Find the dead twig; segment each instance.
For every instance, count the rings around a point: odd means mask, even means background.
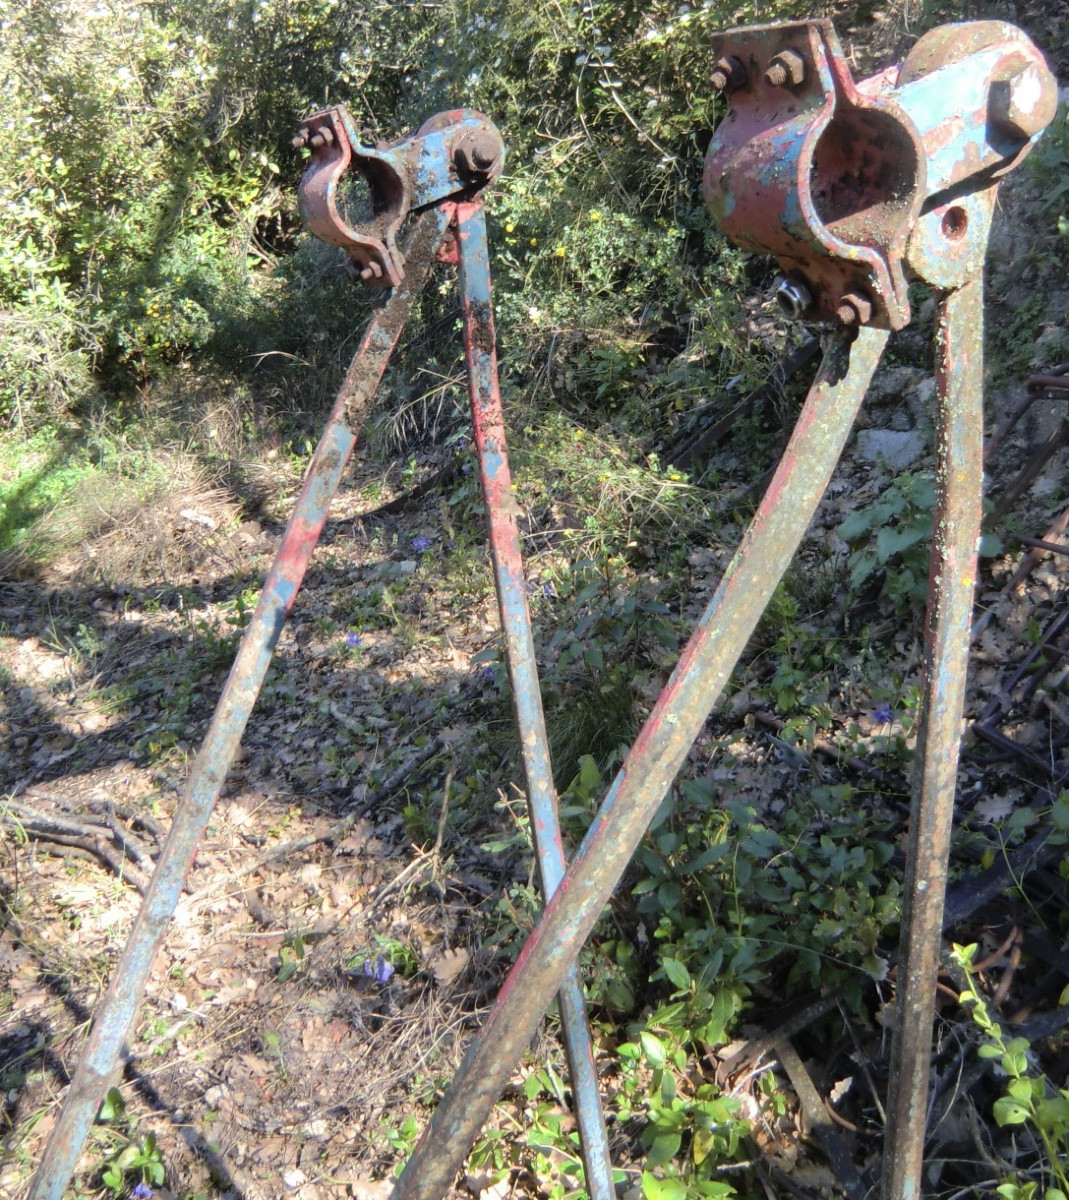
[[[1009,951],[1007,966],[992,996],[992,1005],[996,1010],[1000,1009],[1007,996],[1017,969],[1020,963],[1023,937],[1020,929],[1015,927],[1014,934]]]

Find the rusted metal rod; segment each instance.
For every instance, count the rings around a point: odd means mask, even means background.
[[[937,492],[916,774],[909,836],[889,1093],[883,1179],[887,1200],[920,1200],[933,1018],[968,660],[981,514],[983,448],[982,435],[982,276],[942,299],[937,330]]]
[[[124,1042],[141,1000],[151,966],[176,907],[186,877],[261,688],[286,617],[296,597],[335,492],[356,441],[356,433],[345,420],[365,414],[415,297],[425,280],[445,232],[446,215],[433,210],[420,217],[408,246],[410,273],[373,318],[357,352],[310,465],[295,508],[232,667],[201,750],[196,759],[131,933],[113,970],[107,991],[97,1006],[91,1030],[29,1194],[29,1200],[61,1200],[90,1127],[114,1076]]]
[[[508,977],[489,1018],[476,1038],[395,1186],[392,1200],[438,1200],[447,1193],[466,1155],[618,881],[718,697],[807,528],[845,444],[857,410],[887,339],[887,331],[866,328],[834,335],[776,474],[724,577],[597,814],[591,828]]]
[[[511,483],[497,370],[488,247],[482,201],[457,203],[455,228],[464,319],[464,335],[474,433],[489,524],[489,536],[513,703],[543,897],[547,899],[557,890],[566,868],[547,732],[543,712],[517,520],[517,507]],[[575,1103],[588,1191],[592,1200],[612,1200],[614,1194],[611,1163],[581,978],[577,962],[573,961],[562,982],[558,1002]]]

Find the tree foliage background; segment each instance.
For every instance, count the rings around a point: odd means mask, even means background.
[[[0,118],[5,134],[0,153],[0,398],[8,421],[29,428],[67,417],[103,394],[110,404],[192,356],[247,374],[279,350],[311,361],[353,317],[352,299],[313,247],[302,251],[294,197],[302,159],[289,143],[300,115],[330,102],[348,103],[370,138],[398,136],[440,109],[462,105],[481,109],[501,125],[510,149],[507,173],[494,200],[497,292],[503,324],[548,341],[564,337],[562,385],[581,404],[620,405],[650,332],[702,365],[738,370],[744,349],[731,296],[740,265],[711,232],[698,203],[699,166],[718,101],[707,85],[710,29],[749,15],[719,4],[633,3],[345,3],[340,0],[220,0],[217,4],[5,0],[0,5]]]

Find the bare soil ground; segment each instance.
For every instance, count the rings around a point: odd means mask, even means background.
[[[459,602],[440,572],[437,502],[365,521],[366,491],[352,483],[340,498],[161,953],[125,1061],[125,1088],[137,1140],[155,1133],[167,1173],[167,1194],[246,1197],[374,1195],[404,1149],[395,1131],[434,1097],[497,989],[505,964],[495,938],[504,888],[531,873],[528,861],[482,849],[497,819],[484,804],[476,828],[448,824],[448,790],[508,703],[473,658],[495,640],[496,622],[488,580]],[[232,655],[242,595],[267,567],[280,532],[269,513],[243,525],[210,494],[169,505],[163,546],[186,540],[169,581],[113,587],[86,582],[85,562],[63,562],[49,577],[3,584],[4,745],[0,769],[10,804],[0,874],[5,900],[0,959],[7,997],[0,1023],[8,1155],[0,1171],[5,1194],[20,1196],[51,1127],[88,1018],[135,913],[143,884]],[[1005,684],[1022,654],[1022,631],[1046,624],[1065,594],[1067,559],[1049,553],[1014,591],[1004,590],[1022,555],[996,559],[981,586],[981,606],[992,615],[977,644],[970,715]],[[709,729],[730,746],[733,787],[774,810],[798,772],[797,753],[777,740],[775,716],[742,690]],[[1013,757],[1000,768],[967,761],[961,790],[967,804],[996,820],[1035,798],[1036,774]],[[884,477],[875,465],[851,458],[842,466],[802,552],[817,561],[845,512],[880,495]],[[792,1169],[795,1192],[811,1194],[836,1183],[806,1140],[800,1111],[773,1138],[755,1110],[755,1152]],[[400,582],[396,609],[355,645],[345,629],[347,605],[384,582]],[[1064,490],[1065,450],[1045,467],[1030,495],[1032,529],[1042,536]],[[1040,756],[1062,713],[1053,700],[1005,729]],[[1043,401],[1003,451],[1008,479],[1043,433]],[[969,918],[992,942],[1016,921],[1013,906],[988,902]],[[1047,946],[1047,975],[1031,973],[1029,1011],[1048,1002],[1064,951]],[[721,570],[722,554],[706,549],[693,554],[695,608]],[[105,1125],[95,1132],[85,1158],[84,1192],[118,1141]],[[495,773],[467,781],[468,791],[516,786],[509,758],[499,754]],[[613,1134],[620,1165],[636,1161],[632,1130]],[[114,529],[93,553],[126,555],[125,530]],[[920,650],[907,630],[897,652],[914,673]],[[877,389],[874,423],[896,406]],[[813,755],[814,771],[837,771],[835,756]],[[560,1063],[560,1048],[551,1037],[538,1052]],[[861,712],[863,753],[864,732],[881,733],[870,713]],[[1065,894],[1046,871],[1047,902]]]

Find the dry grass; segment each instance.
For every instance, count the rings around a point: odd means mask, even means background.
[[[106,584],[140,584],[162,579],[176,580],[189,576],[209,563],[214,570],[233,568],[239,556],[235,538],[242,514],[230,491],[213,485],[204,468],[182,453],[164,457],[151,480],[117,478],[105,487],[93,477],[76,486],[63,504],[39,522],[38,537],[47,544],[69,548],[56,564],[60,574],[93,577]]]

